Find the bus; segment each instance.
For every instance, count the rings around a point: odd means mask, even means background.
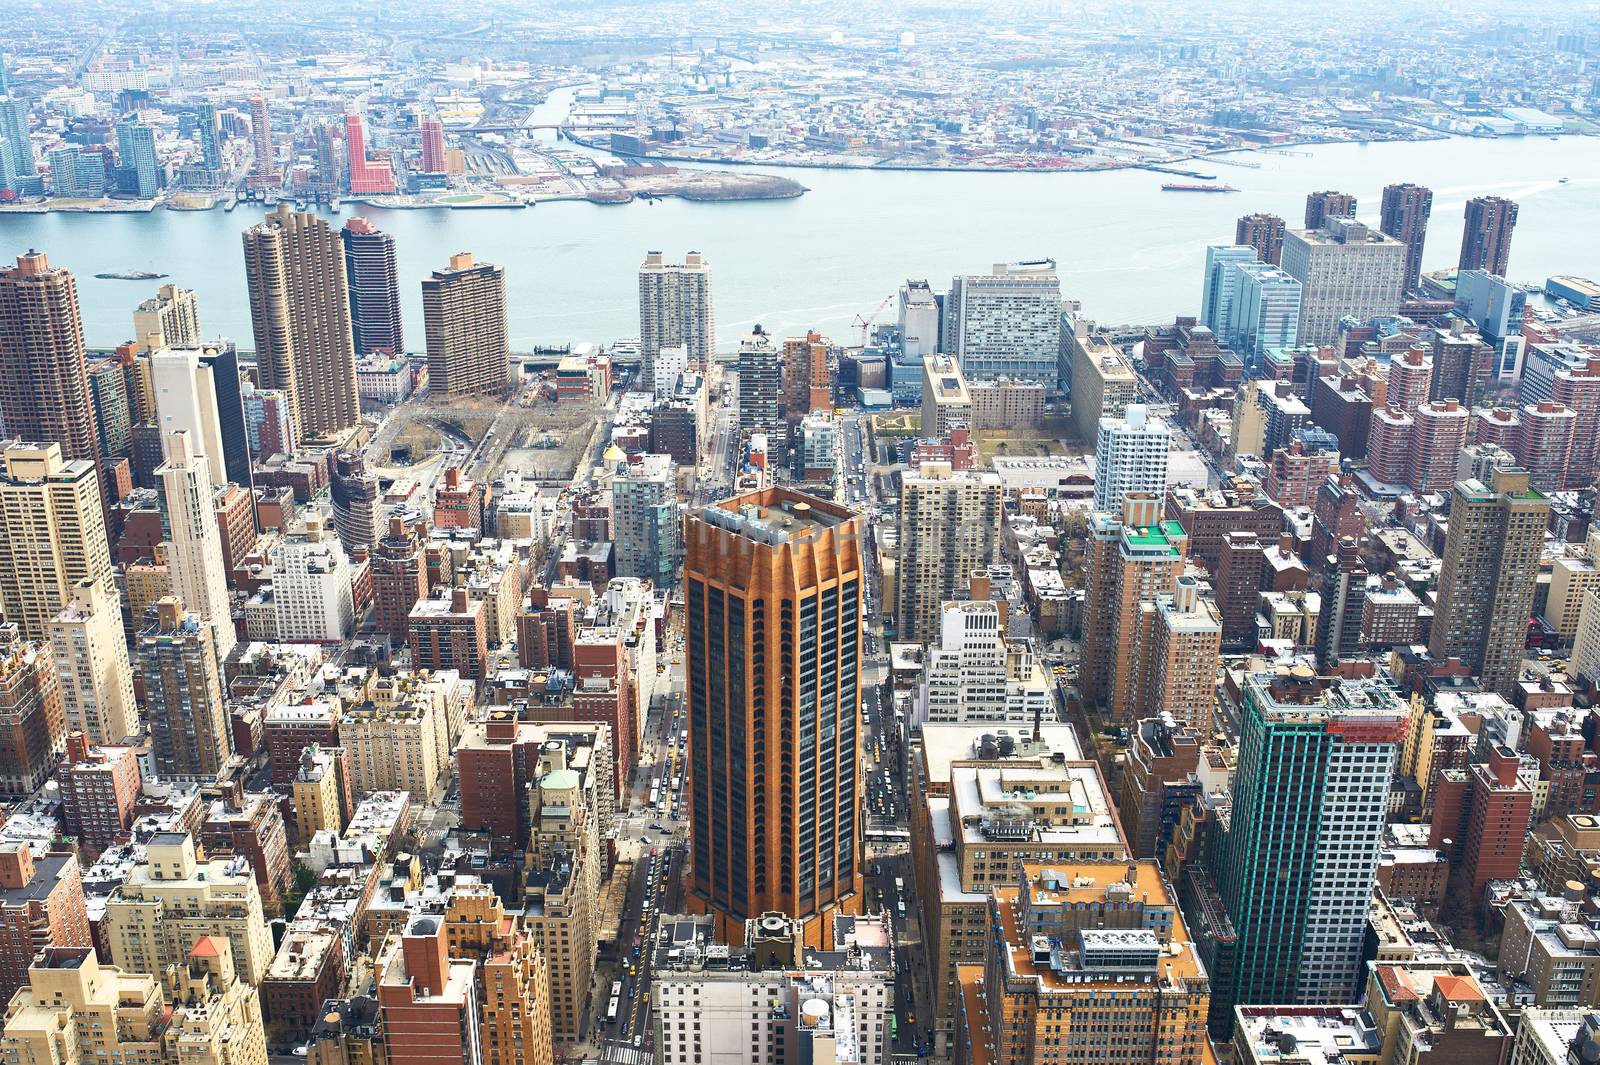
[[[613,995],[610,1000],[607,1013],[607,1021],[613,1023],[617,1020],[618,1016],[620,1001],[618,995]]]
[[[611,988],[611,997],[614,999],[620,998],[622,993],[623,986],[621,980],[615,980]]]
[[[659,799],[659,789],[658,785],[652,785],[647,802],[647,806],[652,809],[657,807]]]

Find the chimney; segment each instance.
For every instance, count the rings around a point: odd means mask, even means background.
[[[451,613],[456,614],[465,614],[468,610],[468,591],[464,588],[456,588],[452,590],[451,607]]]

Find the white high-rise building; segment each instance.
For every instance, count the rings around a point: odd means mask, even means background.
[[[802,446],[802,465],[806,471],[836,469],[839,452],[839,428],[837,419],[831,413],[814,413],[803,417],[801,424]]]
[[[1349,217],[1330,217],[1319,230],[1290,230],[1285,235],[1281,269],[1303,285],[1298,339],[1301,344],[1327,345],[1335,341],[1340,320],[1347,315],[1360,319],[1397,314],[1404,280],[1407,246]]]
[[[173,591],[181,599],[184,609],[201,617],[212,629],[218,662],[224,662],[236,643],[225,567],[212,492],[209,462],[195,451],[191,432],[179,429],[166,437],[168,459],[155,471],[161,482],[170,537],[167,551]]]
[[[916,695],[914,724],[995,721],[1030,723],[1038,716],[1054,720],[1049,682],[1028,641],[1007,639],[1002,629],[999,604],[991,600],[946,602],[941,606],[939,642],[929,648]]]
[[[936,297],[926,280],[909,280],[898,290],[898,323],[902,338],[902,349],[909,358],[926,357],[939,351],[940,311]]]
[[[198,350],[167,348],[153,352],[149,358],[159,426],[164,440],[168,440],[173,432],[184,430],[189,433],[190,445],[195,454],[207,460],[212,485],[221,485],[229,482],[215,383],[211,367],[201,361],[202,352]],[[186,608],[199,612],[195,606],[186,602]]]
[[[958,589],[965,589],[972,573],[995,562],[1000,537],[1004,492],[999,477],[991,471],[965,470],[955,472],[949,462],[924,462],[918,471],[901,478],[896,618],[900,640],[927,642],[938,636],[940,605],[955,598]]]
[[[1108,513],[1120,513],[1124,499],[1132,492],[1149,493],[1159,500],[1165,496],[1171,436],[1169,428],[1161,418],[1151,416],[1144,404],[1129,405],[1122,418],[1103,418],[1099,424],[1096,454],[1094,510]]]
[[[1225,337],[1231,332],[1235,289],[1230,277],[1230,265],[1257,262],[1256,249],[1242,245],[1210,245],[1206,250],[1204,279],[1199,323],[1208,327],[1220,338]]]
[[[272,589],[278,639],[285,642],[335,642],[349,638],[353,630],[354,614],[350,572],[347,558],[337,537],[328,533],[321,515],[313,514],[306,517],[303,529],[285,538],[275,554]]]
[[[156,296],[141,302],[134,312],[134,338],[136,343],[157,348],[195,349],[200,347],[202,342],[197,297],[194,291],[173,285],[162,285]]]
[[[86,578],[74,587],[72,600],[46,627],[59,679],[69,729],[82,731],[94,745],[117,745],[138,732],[138,711],[117,592]]]
[[[682,264],[666,263],[660,251],[647,252],[639,273],[641,388],[653,389],[655,361],[662,348],[682,345],[686,350],[690,366],[701,371],[708,366],[716,349],[710,264],[699,252],[688,252]]]
[[[1061,290],[1054,260],[1049,259],[1008,264],[996,264],[990,274],[954,277],[945,305],[944,348],[956,358],[969,382],[1009,379],[1039,382],[1052,392],[1057,388],[1061,330]]]

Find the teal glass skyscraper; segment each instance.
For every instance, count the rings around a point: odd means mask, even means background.
[[[1212,988],[1233,1004],[1350,1001],[1357,992],[1369,903],[1382,845],[1388,795],[1398,749],[1408,723],[1407,705],[1387,677],[1341,681],[1301,667],[1291,672],[1251,674],[1245,681],[1238,760],[1230,818],[1218,841],[1216,884],[1238,938],[1228,980]]]

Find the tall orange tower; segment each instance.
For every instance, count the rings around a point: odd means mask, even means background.
[[[774,488],[734,497],[691,514],[685,521],[691,843],[689,906],[718,917],[719,935],[736,942],[746,919],[773,910],[803,919],[835,911],[860,912],[862,877],[857,788],[863,579],[861,518],[847,508],[785,489]],[[824,937],[831,920],[807,921],[807,939]]]

